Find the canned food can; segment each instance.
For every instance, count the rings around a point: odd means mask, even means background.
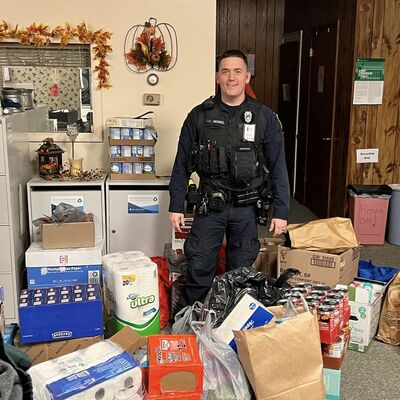
[[[305,282],[300,282],[296,284],[296,287],[302,288],[308,290],[308,291],[312,290],[312,284]]]
[[[349,302],[348,289],[346,288],[333,288],[335,289],[331,289],[330,293],[332,293],[341,294],[343,297],[343,305],[344,309],[347,309],[349,306]]]
[[[121,128],[121,139],[124,140],[128,140],[132,139],[132,129],[130,128]]]
[[[143,148],[143,156],[146,157],[153,157],[155,153],[154,152],[154,146],[149,146],[145,145]]]
[[[110,157],[119,157],[121,153],[121,149],[120,146],[110,146],[109,150],[110,152]]]
[[[122,163],[118,162],[112,162],[111,165],[111,172],[117,174],[121,174],[122,172]]]
[[[133,167],[132,163],[129,163],[125,162],[123,163],[122,164],[122,168],[123,174],[132,174],[133,172]]]
[[[325,292],[330,290],[331,289],[330,286],[326,285],[322,285],[322,284],[320,285],[313,285],[313,290],[319,291],[323,291]]]
[[[121,139],[121,133],[120,128],[116,127],[110,127],[109,129],[109,133],[110,139]]]
[[[131,157],[132,155],[132,146],[121,146],[121,156],[126,157]]]
[[[133,140],[143,140],[143,129],[133,128],[132,131],[132,136]]]
[[[143,147],[145,146],[139,145],[137,146],[136,147],[136,157],[143,157]]]
[[[153,128],[145,128],[143,132],[143,139],[146,140],[153,140],[157,139],[157,133],[155,129]]]
[[[299,293],[304,295],[307,294],[307,290],[303,288],[299,287],[295,287],[291,289],[291,293]]]
[[[143,164],[141,163],[134,163],[132,164],[133,170],[133,174],[142,174],[143,172]]]
[[[311,296],[318,297],[320,300],[325,298],[326,294],[326,292],[322,291],[313,290],[309,292],[310,297]]]
[[[154,173],[154,163],[152,162],[147,162],[149,163],[144,163],[143,168],[143,173],[150,174]]]
[[[335,308],[336,307],[330,306],[322,306],[320,305],[317,309],[317,315],[319,327],[320,330],[326,332],[332,331],[336,327]]]

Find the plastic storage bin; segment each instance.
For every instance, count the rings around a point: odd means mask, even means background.
[[[386,185],[349,185],[349,192],[350,196],[349,205],[349,212],[357,238],[360,244],[384,244],[386,226],[388,211],[389,201],[392,190],[390,186]]]
[[[387,237],[387,241],[392,244],[400,246],[400,184],[394,184],[390,185],[392,192],[389,204],[388,224]]]

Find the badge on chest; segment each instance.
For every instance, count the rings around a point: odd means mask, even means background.
[[[255,142],[255,134],[256,128],[255,119],[254,115],[252,111],[244,111],[243,116],[242,114],[242,119],[244,123],[243,126],[243,140],[251,142]]]

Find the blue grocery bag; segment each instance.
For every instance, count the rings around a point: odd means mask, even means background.
[[[358,269],[358,276],[367,279],[385,282],[387,282],[399,271],[396,267],[382,266],[375,266],[370,259],[370,261],[359,260]]]

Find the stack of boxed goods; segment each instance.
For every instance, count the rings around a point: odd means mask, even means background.
[[[350,325],[351,331],[350,338],[349,349],[361,352],[366,352],[369,348],[370,343],[376,333],[378,326],[382,302],[385,291],[390,282],[381,282],[368,280],[360,278],[356,278],[348,287],[349,304],[351,308],[351,314]],[[345,287],[338,285],[339,290],[343,290]]]
[[[109,157],[111,173],[111,179],[126,180],[151,179],[155,177],[155,152],[154,148],[157,137],[157,133],[153,127],[152,118],[135,119],[131,118],[109,118],[105,121],[109,132]]]
[[[49,360],[78,349],[86,347],[102,339],[103,333],[103,305],[101,288],[102,280],[102,257],[104,250],[104,239],[94,239],[93,222],[81,222],[71,223],[67,222],[58,224],[49,223],[42,225],[42,232],[43,242],[33,242],[25,254],[28,288],[21,291],[19,302],[19,314],[20,332],[18,340],[20,349],[24,351],[32,359],[34,364]],[[84,228],[79,228],[83,224]]]

